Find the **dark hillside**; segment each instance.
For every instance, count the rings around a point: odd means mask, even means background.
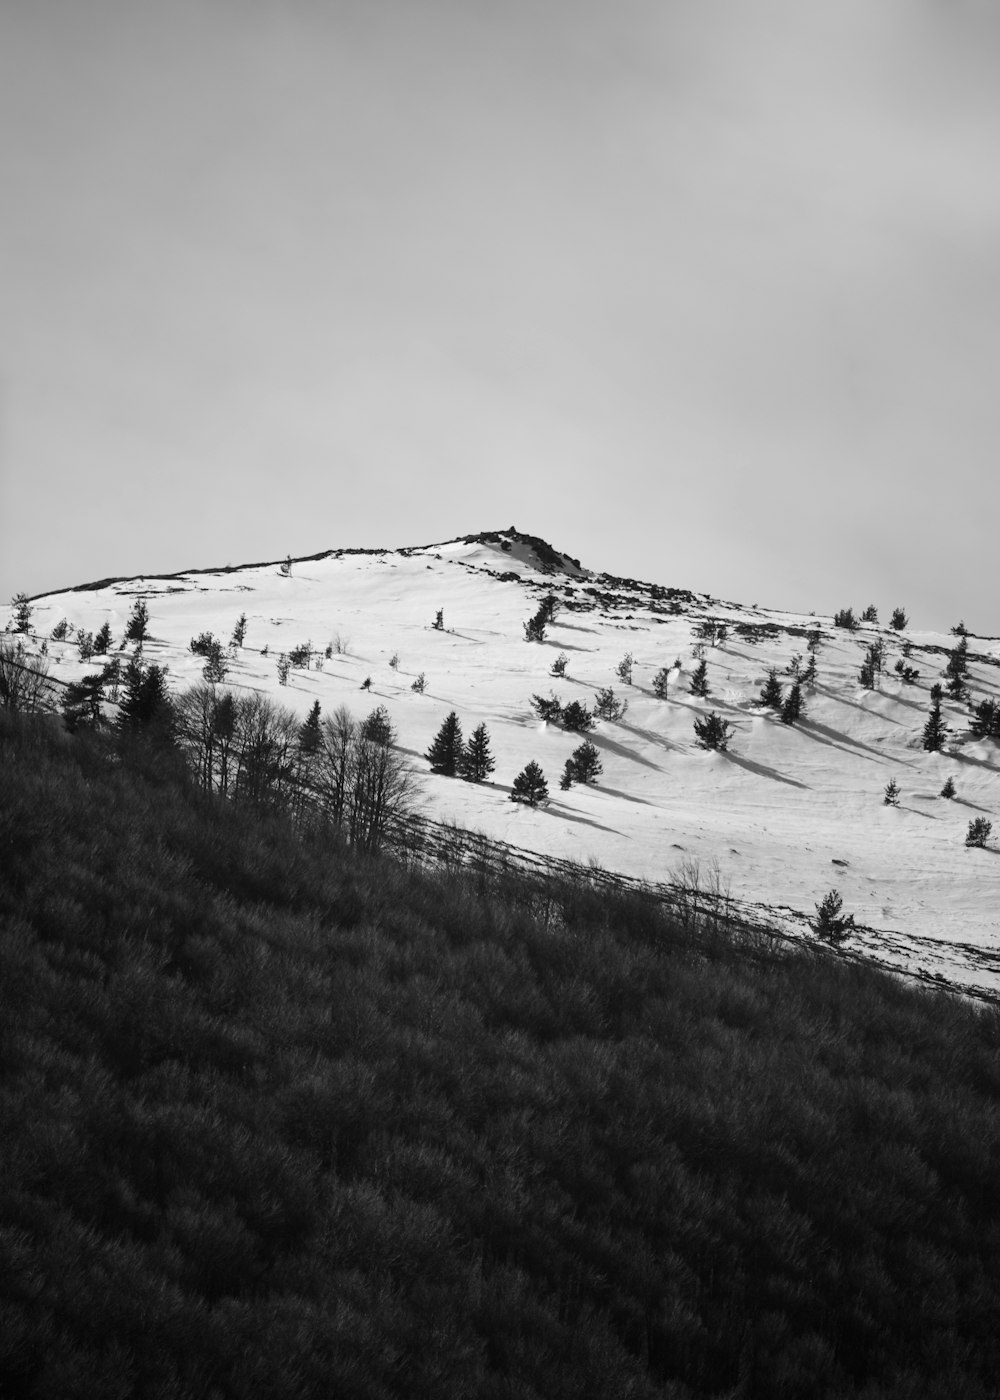
[[[654,903],[566,886],[542,901],[524,884],[481,899],[466,876],[409,871],[197,792],[163,759],[96,735],[0,715],[0,1393],[3,1397],[338,1397],[537,1400],[717,1396],[988,1400],[1000,1374],[1000,1031],[998,1017],[829,957],[748,952],[674,929]]]

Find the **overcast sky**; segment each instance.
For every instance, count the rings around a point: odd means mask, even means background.
[[[0,597],[108,576],[241,562],[344,546],[398,546],[511,525],[546,537],[590,566],[739,600],[809,610],[904,604],[914,624],[1000,632],[1000,13],[996,0],[82,0],[4,0],[0,7]]]

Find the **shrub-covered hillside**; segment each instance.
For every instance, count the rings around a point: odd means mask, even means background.
[[[6,1397],[518,1397],[831,1397],[987,1399],[1000,1373],[1000,1027],[996,1013],[916,991],[828,954],[775,955],[672,928],[656,904],[569,886],[542,894],[518,883],[484,896],[467,877],[405,870],[190,789],[165,760],[87,732],[68,737],[54,721],[0,716],[0,1141],[0,1394]]]

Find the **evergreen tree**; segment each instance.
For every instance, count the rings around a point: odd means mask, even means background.
[[[628,685],[632,684],[633,667],[635,658],[631,653],[626,653],[616,668],[616,674],[623,683]]]
[[[556,696],[543,697],[533,693],[530,702],[532,707],[539,719],[548,722],[558,722],[562,717],[562,703]]]
[[[898,607],[893,610],[891,621],[891,627],[897,631],[905,629],[908,625],[908,621],[907,616],[903,608]]]
[[[845,940],[854,929],[854,915],[842,916],[841,912],[843,903],[842,896],[833,888],[816,907],[816,918],[812,926],[818,936],[832,943],[839,943]]]
[[[780,714],[782,722],[789,725],[798,721],[802,716],[802,710],[801,681],[797,680],[789,689],[782,703]]]
[[[591,730],[595,727],[595,720],[593,714],[582,704],[574,699],[562,710],[562,723],[565,729],[572,732],[585,732]]]
[[[299,728],[297,736],[297,746],[300,754],[308,759],[317,753],[320,745],[321,737],[320,719],[322,714],[319,700],[315,699],[308,715]]]
[[[985,848],[987,842],[992,831],[992,822],[986,818],[981,816],[970,820],[964,844],[968,847]]]
[[[869,604],[863,612],[861,620],[864,622],[877,624],[878,620],[877,607],[873,604]]]
[[[443,609],[438,609],[435,616],[435,620],[433,626],[434,630],[444,630]]]
[[[396,737],[395,732],[388,710],[384,705],[380,704],[361,723],[359,730],[360,738],[377,744],[386,747],[394,745]]]
[[[702,659],[693,674],[690,683],[690,693],[695,696],[708,697],[709,689],[707,678],[707,660]]]
[[[461,762],[461,776],[468,781],[479,783],[485,780],[495,770],[495,761],[490,750],[490,737],[486,724],[481,722],[474,730],[465,747]]]
[[[801,683],[807,685],[813,690],[815,686],[817,677],[817,668],[816,655],[815,651],[810,651],[809,658],[806,667],[801,676]]]
[[[149,638],[148,625],[149,617],[147,605],[143,599],[137,598],[134,603],[126,628],[125,637],[127,641],[132,641],[140,644]]]
[[[970,732],[971,736],[978,739],[985,738],[994,738],[1000,740],[1000,702],[988,699],[984,699],[974,707],[972,717],[970,721]]]
[[[106,619],[96,634],[94,640],[94,654],[103,655],[107,653],[112,643],[112,634],[110,624]]]
[[[884,789],[884,805],[898,806],[899,792],[899,786],[895,779],[891,779]]]
[[[859,682],[865,689],[872,690],[876,689],[876,666],[870,647],[859,670]]]
[[[610,721],[619,721],[627,711],[628,702],[617,699],[612,687],[606,687],[596,692],[595,699],[594,712],[599,718]]]
[[[424,693],[426,686],[426,678],[424,673],[421,671],[411,684],[411,690],[419,694]]]
[[[32,610],[32,606],[28,597],[24,592],[19,592],[13,596],[11,605],[14,610],[14,626],[13,630],[17,633],[27,634],[30,630],[30,622]]]
[[[947,799],[953,799],[956,795],[956,787],[953,779],[950,775],[946,780],[941,790],[940,797]]]
[[[521,802],[533,807],[548,800],[548,785],[540,766],[532,759],[517,776],[514,781],[510,801]]]
[[[554,676],[561,677],[565,676],[568,662],[568,657],[565,652],[560,652],[552,664],[551,673]]]
[[[230,647],[237,649],[242,648],[245,639],[247,624],[246,612],[242,613],[234,626],[230,642]]]
[[[175,730],[175,715],[166,680],[166,668],[154,665],[145,668],[134,658],[127,667],[124,678],[124,694],[119,705],[117,728],[123,733],[142,734],[162,745],[173,744]]]
[[[574,781],[585,784],[594,784],[603,771],[603,765],[597,748],[589,741],[584,740],[574,751],[568,763],[571,767],[572,775]]]
[[[768,708],[780,709],[782,702],[782,689],[776,669],[772,668],[769,673],[768,678],[760,692],[758,704]]]
[[[934,699],[931,711],[922,733],[923,748],[928,751],[939,752],[943,745],[946,735],[946,726],[942,718],[940,697]]]
[[[456,714],[453,710],[445,720],[425,756],[430,763],[432,772],[445,776],[454,777],[458,774],[462,760],[463,750],[463,739],[460,722]]]
[[[699,747],[709,750],[726,751],[731,736],[730,725],[714,711],[703,718],[695,718],[694,723],[694,729]]]
[[[77,645],[79,654],[81,661],[88,661],[92,658],[95,649],[95,645],[93,633],[88,630],[80,630],[77,635]]]
[[[837,611],[834,616],[834,625],[849,630],[855,630],[857,626],[857,622],[852,608],[848,608]]]
[[[101,703],[104,698],[103,687],[103,678],[101,674],[95,673],[83,676],[79,681],[67,683],[63,693],[61,705],[63,718],[68,730],[74,732],[83,725],[97,725],[101,719]]]
[[[672,673],[670,668],[664,667],[657,672],[653,678],[652,684],[654,695],[659,699],[668,699],[668,693],[669,681]]]

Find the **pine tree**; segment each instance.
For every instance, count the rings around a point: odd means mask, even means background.
[[[14,626],[13,630],[17,633],[27,634],[30,630],[30,622],[32,610],[32,606],[28,597],[24,592],[19,592],[13,596],[11,605],[14,610]]]
[[[425,756],[430,763],[432,772],[445,776],[454,777],[458,774],[463,755],[463,740],[460,722],[454,710],[446,718]]]
[[[411,690],[419,694],[424,693],[426,686],[426,678],[424,673],[421,671],[411,684]]]
[[[816,907],[816,918],[812,926],[818,936],[832,943],[839,943],[845,940],[854,929],[854,915],[842,916],[841,912],[843,903],[842,896],[833,888]]]
[[[953,779],[950,775],[946,780],[941,790],[940,797],[947,799],[953,799],[956,795],[956,787]]]
[[[562,705],[560,700],[552,694],[546,698],[533,693],[530,702],[532,707],[539,719],[548,722],[558,722],[562,717]]]
[[[635,657],[630,653],[626,653],[616,668],[616,674],[623,683],[628,685],[632,685],[632,676]]]
[[[780,717],[782,722],[789,725],[798,721],[802,715],[801,681],[796,680],[787,693],[781,706]]]
[[[939,752],[943,745],[946,735],[946,726],[942,718],[940,696],[934,699],[930,714],[923,730],[922,737],[923,748],[928,751]]]
[[[132,641],[140,644],[149,638],[148,625],[149,618],[148,609],[143,599],[137,598],[134,603],[126,628],[125,637],[127,641]]]
[[[380,704],[373,709],[359,727],[359,738],[386,747],[394,745],[396,737],[395,731],[388,710],[384,705]]]
[[[490,750],[490,737],[486,724],[481,722],[474,730],[466,744],[461,760],[460,774],[465,780],[477,783],[484,781],[495,770],[495,761]]]
[[[992,831],[992,822],[986,818],[981,816],[970,820],[965,841],[967,847],[985,848],[988,839]]]
[[[230,646],[235,649],[243,648],[245,638],[247,625],[247,618],[245,612],[242,613],[234,626],[230,642]]]
[[[908,621],[907,616],[903,608],[898,607],[893,610],[891,621],[891,627],[897,631],[905,629],[908,625]]]
[[[877,624],[878,620],[877,607],[873,604],[869,604],[863,612],[861,620],[864,622]]]
[[[584,741],[574,751],[568,763],[572,767],[573,781],[585,784],[594,784],[603,771],[603,767],[598,750],[590,741]]]
[[[548,800],[548,786],[542,770],[536,761],[531,760],[514,780],[510,800],[534,807]]]
[[[708,697],[709,689],[707,678],[707,661],[702,659],[692,676],[690,683],[690,694],[702,697]]]
[[[694,730],[699,746],[707,750],[726,751],[731,736],[730,725],[714,711],[703,718],[695,718],[694,723]]]
[[[780,709],[782,702],[782,688],[775,668],[771,668],[768,678],[760,692],[758,703],[762,706],[770,708]]]
[[[562,723],[565,729],[572,732],[585,732],[591,730],[595,727],[595,720],[593,715],[580,701],[573,700],[562,711]]]
[[[311,757],[317,753],[319,749],[321,738],[320,720],[321,714],[320,702],[315,700],[308,715],[299,728],[297,736],[297,746],[300,754],[307,758]]]
[[[438,609],[435,616],[435,620],[433,626],[434,630],[444,630],[443,611],[442,609]]]
[[[606,687],[596,692],[595,699],[594,712],[599,718],[610,721],[619,721],[627,711],[628,702],[617,699],[612,687]]]
[[[112,634],[110,624],[106,619],[96,634],[94,640],[94,654],[103,655],[107,653],[112,642]]]
[[[61,705],[64,722],[69,732],[74,732],[83,725],[97,725],[101,719],[101,703],[104,698],[102,675],[95,673],[83,676],[78,682],[71,682],[67,684],[63,693]]]
[[[653,678],[652,684],[654,695],[659,699],[668,699],[669,680],[672,673],[670,668],[664,667],[657,672]]]
[[[131,660],[124,676],[124,694],[119,705],[117,727],[122,733],[143,734],[160,744],[167,745],[173,742],[175,730],[175,715],[166,680],[166,668],[155,665],[144,668],[137,660]]]
[[[899,792],[900,792],[898,784],[895,779],[891,779],[884,789],[884,805],[898,806]]]
[[[559,677],[565,676],[568,662],[568,657],[565,652],[560,652],[553,662],[551,669],[551,675]]]
[[[817,677],[817,668],[816,655],[815,651],[810,651],[809,658],[806,667],[801,676],[801,683],[807,685],[813,690],[815,686]]]

